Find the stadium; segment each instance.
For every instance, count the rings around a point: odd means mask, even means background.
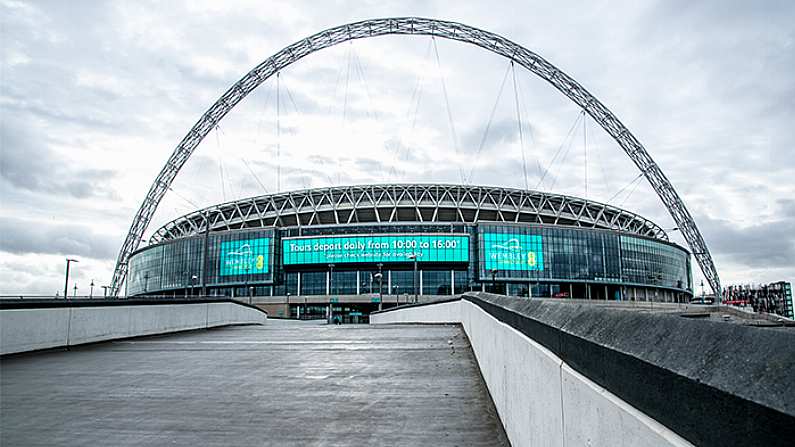
[[[365,322],[370,312],[391,306],[475,290],[516,296],[659,302],[680,302],[692,298],[691,256],[714,292],[721,296],[720,278],[703,237],[677,191],[637,138],[607,107],[570,76],[539,55],[499,35],[459,23],[412,17],[360,21],[328,29],[284,47],[245,74],[211,105],[174,149],[141,203],[120,250],[109,289],[112,296],[143,296],[226,296],[246,299],[265,308],[273,316],[342,318],[343,322]],[[158,207],[180,170],[206,137],[231,110],[260,85],[275,76],[286,67],[311,54],[341,43],[389,35],[427,36],[466,43],[505,58],[547,82],[579,108],[609,135],[638,169],[667,210],[688,249],[669,241],[667,232],[649,219],[607,203],[550,192],[466,184],[386,184],[327,187],[284,192],[277,183],[276,193],[236,200],[198,210],[173,220],[151,233],[147,247],[139,247]]]
[[[543,192],[485,186],[427,184],[396,184],[319,188],[252,197],[205,208],[173,220],[154,232],[147,245],[130,256],[127,295],[216,296],[242,297],[266,304],[273,314],[296,317],[324,316],[329,303],[335,303],[335,314],[348,321],[363,319],[373,310],[401,303],[476,290],[519,296],[676,302],[692,297],[689,252],[670,241],[664,229],[637,214],[610,205],[573,197]]]

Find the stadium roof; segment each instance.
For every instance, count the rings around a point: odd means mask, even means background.
[[[373,185],[339,186],[291,191],[245,198],[205,208],[172,220],[154,232],[150,239],[151,243],[203,234],[209,222],[210,231],[271,227],[299,227],[340,224],[377,223],[385,224],[407,222],[441,223],[507,222],[549,224],[612,230],[665,240],[669,237],[658,225],[639,215],[614,206],[581,198],[545,192],[500,187],[442,184],[377,184]]]

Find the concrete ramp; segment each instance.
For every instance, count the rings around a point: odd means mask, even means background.
[[[262,326],[241,326],[109,342],[73,348],[71,352],[43,352],[0,359],[0,445],[226,446],[231,445],[304,446],[382,445],[387,446],[507,446],[506,437],[482,380],[468,341],[459,326],[400,325],[396,326],[323,326],[269,321]]]
[[[563,300],[534,300],[468,292],[462,299],[400,307],[371,315],[371,324],[460,322],[472,344],[473,350],[506,432],[513,445],[578,446],[686,446],[790,446],[795,436],[795,395],[792,391],[792,373],[795,369],[795,333],[791,327],[762,327],[726,320],[716,321],[666,309],[655,311],[647,306],[614,305]]]

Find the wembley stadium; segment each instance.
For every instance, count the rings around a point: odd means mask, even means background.
[[[153,233],[147,246],[132,253],[129,262],[127,295],[216,296],[244,297],[267,306],[273,315],[298,317],[325,316],[330,303],[336,303],[335,314],[356,322],[374,310],[402,303],[476,290],[517,296],[676,302],[693,297],[689,251],[669,241],[666,232],[653,222],[627,210],[599,202],[552,193],[496,187],[434,184],[391,184],[319,188],[257,196],[197,210],[167,223]]]

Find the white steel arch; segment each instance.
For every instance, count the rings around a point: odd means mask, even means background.
[[[312,53],[350,40],[388,35],[427,35],[469,43],[510,59],[548,82],[591,116],[619,145],[640,170],[665,205],[691,249],[696,260],[714,292],[720,297],[721,288],[719,277],[706,244],[689,212],[670,182],[639,141],[614,114],[575,80],[537,54],[499,35],[460,23],[415,17],[402,17],[366,20],[339,26],[322,31],[286,47],[259,64],[233,85],[206,111],[177,146],[156,178],[136,214],[119,253],[111,285],[111,294],[116,297],[127,273],[129,256],[136,249],[160,202],[179,171],[199,144],[224,116],[252,91],[270,77],[296,61]]]

